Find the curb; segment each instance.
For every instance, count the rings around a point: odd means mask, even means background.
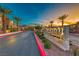
[[[21,32],[14,32],[10,33],[2,34],[0,37],[1,38],[5,36],[9,36],[13,34],[19,33]]]
[[[46,54],[40,43],[36,34],[34,33],[35,40],[39,50],[40,54],[40,56],[46,56]]]

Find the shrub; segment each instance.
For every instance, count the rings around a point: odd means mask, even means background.
[[[42,42],[45,42],[43,43],[47,42],[47,39],[43,38],[45,39],[42,39]]]
[[[79,50],[78,48],[75,52],[75,56],[79,56]]]
[[[44,44],[44,48],[48,49],[52,46],[51,45],[47,39],[45,38],[43,33],[39,31],[36,32],[36,33],[42,41]]]
[[[49,49],[51,46],[49,42],[48,41],[44,43],[44,48]]]
[[[40,35],[41,36],[39,36],[41,40],[46,38],[44,38],[44,37]]]

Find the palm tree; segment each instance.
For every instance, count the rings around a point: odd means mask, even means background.
[[[63,15],[58,18],[59,19],[60,19],[62,23],[62,29],[64,29],[64,19],[69,15]],[[62,40],[63,38],[63,30],[60,31],[62,31],[61,36],[62,34]]]
[[[19,28],[19,23],[21,20],[19,17],[15,16],[12,17],[15,19],[17,26],[17,32]]]
[[[6,30],[6,26],[5,24],[6,20],[5,17],[6,15],[11,13],[11,10],[8,9],[1,6],[0,7],[0,12],[2,15],[2,29],[5,34]]]
[[[63,15],[58,18],[59,19],[60,19],[62,23],[62,28],[64,25],[64,19],[69,15]]]
[[[75,28],[76,27],[77,30],[79,27],[79,20],[76,24]]]
[[[52,28],[53,21],[50,21],[51,26]]]

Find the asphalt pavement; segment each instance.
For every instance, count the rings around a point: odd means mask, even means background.
[[[27,31],[25,32],[14,34],[10,36],[6,36],[2,38],[0,38],[0,56],[39,56],[40,55],[35,41],[34,35],[32,31]]]

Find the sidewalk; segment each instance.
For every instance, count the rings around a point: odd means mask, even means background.
[[[0,38],[4,36],[6,36],[18,33],[23,32],[21,31],[17,31],[19,32],[14,32],[8,33],[0,34]]]
[[[64,40],[58,39],[55,37],[51,36],[47,33],[45,31],[44,35],[46,38],[54,44],[58,46],[60,48],[65,51],[68,51],[69,50],[69,46],[67,44],[70,42],[65,42]]]

